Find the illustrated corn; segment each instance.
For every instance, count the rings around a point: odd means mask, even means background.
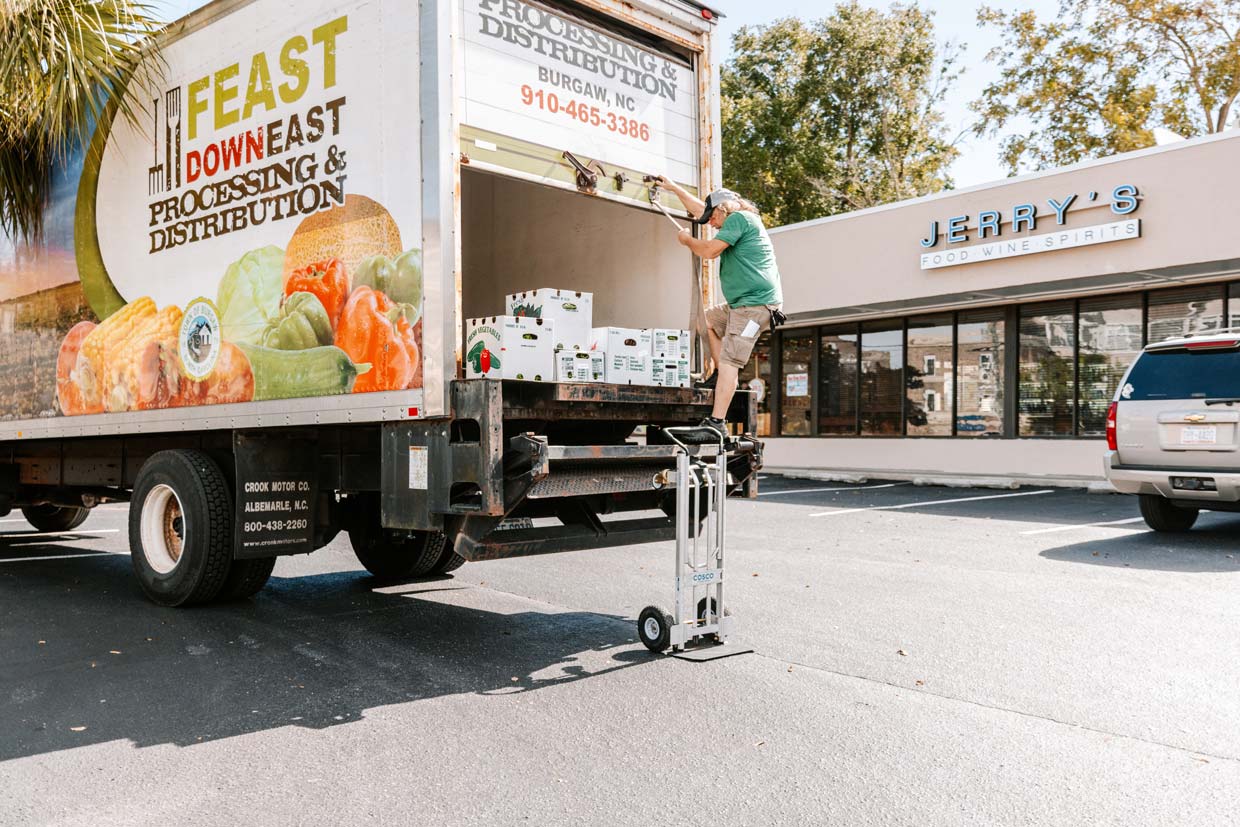
[[[78,381],[88,402],[98,400],[106,411],[113,412],[133,410],[137,407],[145,371],[149,371],[148,346],[160,342],[175,341],[182,316],[181,308],[171,305],[159,310],[150,297],[142,297],[130,303],[107,319],[87,335],[83,342],[79,360]]]

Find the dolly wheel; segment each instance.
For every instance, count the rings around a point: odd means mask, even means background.
[[[670,646],[670,631],[672,624],[672,617],[657,606],[646,606],[640,614],[638,621],[638,632],[642,643],[652,652],[663,652]]]

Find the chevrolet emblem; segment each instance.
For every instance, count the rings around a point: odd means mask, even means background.
[[[1183,419],[1188,422],[1200,422],[1206,420],[1206,415],[1201,413],[1192,413],[1184,416]]]

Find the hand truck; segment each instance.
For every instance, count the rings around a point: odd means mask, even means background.
[[[725,508],[728,491],[728,454],[724,435],[718,432],[718,443],[702,445],[687,445],[676,437],[677,433],[702,431],[701,427],[674,427],[661,430],[676,446],[675,510],[676,532],[673,612],[669,614],[658,606],[646,606],[639,615],[638,630],[642,643],[654,653],[672,648],[673,653],[707,640],[721,645],[733,631],[735,622],[728,611],[724,599],[724,560]],[[691,609],[697,610],[693,616],[685,617]]]

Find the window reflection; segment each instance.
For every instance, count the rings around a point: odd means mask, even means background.
[[[1021,436],[1042,436],[1073,435],[1075,326],[1072,305],[1062,305],[1022,308],[1019,332],[1020,362],[1019,387],[1019,431]]]
[[[1105,435],[1106,413],[1120,379],[1142,348],[1142,330],[1140,297],[1128,297],[1082,300],[1079,307],[1079,433],[1086,436]]]
[[[958,388],[956,430],[958,436],[975,437],[1002,436],[1004,424],[1004,407],[1005,325],[1002,313],[960,314],[957,332],[957,382]]]
[[[897,435],[901,433],[901,410],[904,393],[904,355],[902,326],[892,328],[891,323],[881,323],[872,329],[863,327],[861,349],[861,434],[866,435]]]
[[[803,436],[811,434],[811,414],[810,373],[814,343],[813,330],[800,333],[784,333],[782,337],[781,356],[781,392],[780,433],[786,436]]]
[[[825,328],[820,331],[819,372],[819,433],[830,435],[855,435],[857,431],[857,375],[858,341],[855,324],[844,328]]]
[[[1173,338],[1215,330],[1223,326],[1223,287],[1216,285],[1170,290],[1153,291],[1149,295],[1148,320],[1148,342],[1154,343]]]
[[[906,423],[907,435],[930,436],[950,436],[952,432],[952,400],[954,377],[954,362],[952,350],[953,327],[951,316],[909,319],[907,338],[908,357],[906,375],[907,386]]]

